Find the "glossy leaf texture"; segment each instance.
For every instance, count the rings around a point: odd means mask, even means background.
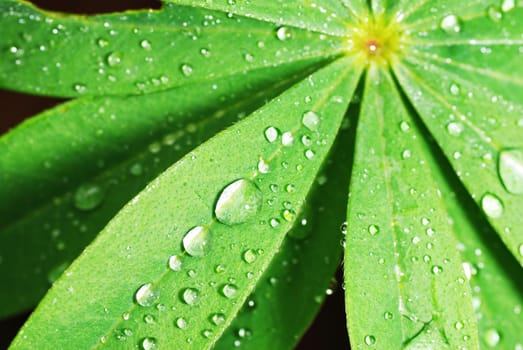
[[[228,16],[225,12],[170,4],[165,4],[161,10],[134,11],[123,13],[87,17],[51,13],[38,10],[28,3],[12,0],[3,0],[0,4],[0,22],[5,40],[1,49],[3,58],[0,62],[0,87],[37,94],[70,97],[86,95],[113,95],[146,93],[242,73],[292,62],[307,61],[319,62],[339,55],[344,46],[342,38],[295,28],[290,29],[282,36],[279,25],[240,16]]]
[[[348,104],[346,96],[350,96],[356,85],[360,72],[352,67],[350,59],[344,59],[318,71],[265,106],[188,154],[151,183],[122,210],[55,284],[13,342],[11,349],[77,347],[86,348],[140,346],[145,347],[162,344],[167,347],[192,348],[209,348],[221,334],[250,294],[302,208],[307,194],[334,140]],[[245,206],[229,206],[229,215],[221,216],[217,203],[230,203],[229,197],[245,201]],[[313,142],[309,147],[298,141],[306,134]],[[278,185],[283,190],[276,195],[270,188]],[[49,318],[54,320],[49,330]]]
[[[52,283],[118,211],[128,201],[156,176],[199,144],[230,124],[261,106],[267,98],[274,97],[294,81],[306,75],[306,64],[291,66],[284,65],[275,69],[252,72],[248,76],[234,77],[146,95],[125,97],[81,98],[47,111],[0,138],[0,180],[4,185],[0,190],[0,201],[11,205],[0,207],[0,254],[1,258],[0,269],[4,285],[0,290],[0,316],[7,316],[35,306]]]
[[[339,266],[346,229],[344,222],[347,197],[345,192],[339,189],[348,188],[349,177],[337,175],[347,172],[352,163],[352,153],[345,151],[353,146],[354,138],[354,128],[350,126],[350,120],[356,115],[358,104],[352,104],[342,126],[335,145],[323,169],[319,174],[302,211],[275,257],[239,313],[215,346],[214,349],[229,349],[233,347],[243,349],[291,349],[296,345],[325,299],[341,281],[335,281],[334,272]],[[303,138],[301,142],[309,143],[309,138]],[[276,192],[282,189],[275,188]]]
[[[394,66],[394,71],[409,98],[472,196],[508,247],[521,264],[523,263],[523,233],[520,216],[523,205],[523,108],[521,104],[522,70],[520,63],[521,30],[523,9],[513,8],[494,14],[495,8],[477,5],[473,12],[456,13],[457,27],[451,32],[433,22],[425,24],[424,35],[413,43],[412,55],[408,55]]]
[[[471,291],[462,268],[455,235],[447,219],[444,202],[432,176],[428,158],[413,116],[406,109],[390,74],[372,64],[367,72],[365,92],[358,124],[354,166],[349,195],[347,239],[344,260],[348,325],[352,348],[407,349],[436,348],[441,349],[478,348],[476,319],[472,307]]]

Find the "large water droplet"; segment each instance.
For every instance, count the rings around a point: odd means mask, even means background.
[[[279,131],[274,127],[271,126],[271,127],[266,128],[264,132],[265,137],[267,140],[268,141],[272,143],[276,141],[279,135]]]
[[[368,231],[369,233],[374,236],[375,235],[379,233],[379,227],[377,225],[371,224],[370,226],[369,224]]]
[[[219,197],[215,207],[215,214],[217,219],[222,223],[228,225],[232,225],[244,223],[253,219],[260,211],[263,199],[262,191],[251,181],[246,179],[238,179],[224,188]]]
[[[157,349],[158,347],[157,341],[156,339],[151,337],[146,337],[148,338],[144,338],[141,342],[141,346],[143,350],[150,350]]]
[[[303,114],[302,121],[303,125],[307,127],[308,129],[312,131],[316,131],[318,128],[319,122],[320,120],[319,115],[312,111],[308,111]]]
[[[175,322],[176,326],[180,329],[186,329],[188,325],[187,321],[182,317],[178,317]]]
[[[185,250],[189,255],[199,257],[204,256],[208,254],[211,248],[212,244],[212,231],[206,227],[202,226],[196,226],[189,230],[184,237],[182,242]]]
[[[516,6],[516,0],[503,0],[501,4],[501,9],[503,12],[507,12],[513,10]]]
[[[260,158],[260,159],[257,166],[259,172],[263,174],[267,174],[269,172],[270,168],[269,164],[262,158]]]
[[[182,267],[182,262],[181,257],[177,255],[174,255],[169,258],[168,263],[169,268],[174,271],[181,271]]]
[[[246,263],[250,264],[254,262],[255,261],[257,257],[256,252],[252,249],[247,249],[243,254],[243,259]]]
[[[280,40],[286,40],[290,38],[291,37],[291,33],[287,27],[283,26],[280,27],[276,29],[276,37]]]
[[[490,347],[496,347],[499,343],[501,339],[501,337],[499,333],[496,329],[489,329],[485,331],[484,336],[485,343]]]
[[[459,33],[461,30],[461,25],[460,20],[457,16],[450,14],[452,15],[448,15],[443,18],[440,24],[441,29],[448,33]]]
[[[508,192],[515,194],[523,194],[523,152],[518,149],[513,149],[507,150],[501,152],[499,156],[498,169],[500,177],[504,186]]]
[[[504,210],[503,205],[499,199],[495,195],[488,193],[482,197],[481,202],[481,206],[486,215],[490,217],[491,218],[498,218],[502,216]]]
[[[187,288],[183,291],[182,295],[182,299],[186,304],[190,305],[194,305],[198,302],[199,298],[199,291],[193,288]]]
[[[147,307],[151,306],[157,301],[159,297],[158,293],[154,291],[152,287],[152,283],[148,283],[143,285],[136,291],[135,295],[135,299],[138,304],[142,306]]]
[[[227,284],[223,286],[222,291],[223,295],[228,298],[233,298],[235,297],[238,290],[238,288],[236,285],[232,284]]]
[[[105,196],[105,192],[103,188],[96,184],[91,183],[87,183],[78,187],[74,195],[74,204],[77,209],[82,210],[90,210],[94,209],[100,205],[103,200]]]

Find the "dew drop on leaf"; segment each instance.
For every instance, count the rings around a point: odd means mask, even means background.
[[[442,273],[443,271],[442,267],[438,265],[434,265],[431,270],[434,275],[438,275]]]
[[[260,159],[257,166],[259,172],[263,174],[267,174],[269,172],[270,168],[268,163],[262,158],[260,158]]]
[[[369,345],[373,345],[377,342],[376,341],[375,337],[371,335],[368,335],[364,337],[364,340],[365,344],[371,346]]]
[[[105,192],[103,188],[97,184],[91,183],[86,183],[79,186],[74,195],[74,204],[77,209],[86,211],[94,209],[99,206],[102,202],[105,196]]]
[[[178,327],[180,329],[186,329],[188,325],[187,321],[182,317],[180,317],[175,320],[176,327]]]
[[[296,217],[296,214],[293,210],[289,209],[285,209],[284,211],[283,209],[281,216],[282,214],[283,219],[284,219],[289,222],[290,222],[294,221]]]
[[[247,179],[239,179],[226,186],[220,194],[215,207],[215,214],[217,219],[222,223],[228,225],[232,225],[244,223],[253,219],[260,211],[263,200],[263,195],[259,188],[251,181]]]
[[[453,83],[451,84],[449,89],[451,94],[456,96],[457,95],[460,93],[460,86],[458,85],[459,84]]]
[[[51,284],[55,282],[62,274],[69,265],[69,262],[64,262],[55,266],[49,270],[47,277],[48,282]]]
[[[181,71],[183,75],[187,77],[191,75],[192,75],[193,71],[193,67],[191,65],[187,64],[182,64],[180,68]]]
[[[221,313],[216,313],[211,315],[210,320],[213,324],[217,326],[223,324],[225,321],[225,315]]]
[[[187,288],[183,291],[182,296],[182,301],[189,305],[194,305],[198,302],[199,298],[199,291],[193,288]]]
[[[488,346],[492,348],[496,347],[499,343],[501,339],[500,333],[495,329],[492,328],[485,331],[483,338],[485,342]]]
[[[502,216],[504,210],[503,205],[499,199],[495,195],[488,193],[487,193],[482,197],[481,202],[481,206],[486,215],[490,217],[491,218],[498,218]]]
[[[501,20],[503,16],[503,14],[500,8],[496,5],[490,5],[487,9],[487,14],[490,19],[497,22]]]
[[[275,127],[271,126],[267,128],[266,128],[264,132],[265,137],[268,142],[272,143],[276,141],[278,137],[279,133],[277,129]]]
[[[312,131],[316,131],[318,128],[319,122],[320,120],[319,115],[312,111],[308,111],[303,114],[302,118],[302,122],[305,127]]]
[[[507,12],[513,10],[516,6],[516,0],[503,0],[501,4],[501,9],[503,12]]]
[[[184,237],[182,242],[185,250],[189,255],[196,257],[200,257],[204,256],[208,254],[211,248],[212,244],[212,232],[209,228],[202,226],[196,226],[189,230]]]
[[[181,257],[177,255],[174,255],[169,258],[168,263],[169,268],[174,271],[181,271],[182,267],[182,262]]]
[[[384,315],[385,320],[389,320],[393,319],[393,314],[390,312],[385,312]]]
[[[504,186],[508,192],[515,194],[523,194],[523,152],[518,149],[513,149],[507,150],[501,152],[499,156],[498,169],[501,180]]]
[[[447,131],[450,135],[454,136],[458,136],[463,132],[464,128],[463,124],[462,124],[458,122],[449,122],[451,123],[447,124]]]
[[[248,249],[243,253],[243,257],[242,255],[244,261],[249,264],[253,263],[256,259],[257,257],[256,252],[252,249]]]
[[[523,244],[520,244],[518,250],[519,250],[519,254],[523,257]]]
[[[87,91],[87,87],[85,85],[81,84],[75,84],[74,83],[73,88],[77,93],[82,94],[86,93]]]
[[[291,36],[291,34],[288,28],[284,26],[280,26],[282,27],[277,28],[276,33],[276,37],[280,40],[286,40],[290,38]]]
[[[443,18],[440,24],[440,28],[446,32],[449,33],[458,33],[462,30],[460,20],[456,15],[452,15],[448,15]]]
[[[235,297],[238,290],[238,288],[236,285],[232,284],[225,284],[222,289],[222,293],[225,297],[230,299]]]
[[[152,48],[152,47],[151,43],[147,40],[143,40],[141,41],[140,42],[140,47],[146,50],[151,50]]]
[[[375,235],[379,233],[379,227],[377,225],[371,224],[368,228],[368,232],[372,235],[374,236]]]
[[[294,139],[294,138],[291,132],[284,132],[282,136],[282,145],[287,146],[292,146]]]
[[[156,349],[158,348],[156,339],[151,337],[146,337],[148,338],[144,338],[141,342],[141,348],[144,350],[149,350]]]
[[[152,287],[152,283],[148,283],[143,285],[136,291],[135,295],[135,299],[137,303],[141,306],[147,307],[151,306],[158,300],[159,296],[153,289]]]
[[[108,65],[112,67],[116,66],[120,64],[122,60],[122,54],[119,52],[113,52],[109,54],[108,54],[106,58],[106,61]]]

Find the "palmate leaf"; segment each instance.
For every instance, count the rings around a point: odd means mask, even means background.
[[[53,282],[126,202],[162,171],[216,132],[262,105],[266,98],[273,97],[306,71],[301,64],[271,69],[271,75],[263,69],[240,79],[236,77],[193,85],[183,90],[171,90],[141,96],[96,98],[86,97],[65,104],[46,112],[0,138],[0,180],[5,184],[0,191],[0,201],[11,205],[0,207],[1,257],[0,272],[5,286],[0,291],[0,316],[6,316],[33,307]],[[39,180],[35,181],[35,173],[39,173]]]
[[[12,349],[79,347],[84,348],[125,346],[125,342],[132,344],[205,348],[215,342],[252,290],[303,205],[307,193],[336,135],[347,105],[343,96],[350,95],[358,80],[359,71],[352,68],[350,60],[346,59],[333,64],[313,75],[252,115],[194,150],[153,182],[114,218],[97,238],[54,285],[12,344]],[[308,136],[313,143],[309,146],[299,143],[302,136]],[[281,130],[283,134],[275,139],[271,135],[272,130]],[[48,317],[53,317],[53,329],[49,331]],[[283,189],[278,193],[272,192],[275,185]],[[297,105],[303,106],[299,113],[295,109]],[[239,145],[242,153],[234,152]]]
[[[325,287],[334,265],[329,263],[300,278],[307,266],[289,266],[289,261],[313,259],[328,253],[335,260],[339,250],[333,237],[322,241],[319,228],[302,242],[290,238],[308,231],[298,219],[308,213],[306,201],[312,201],[311,214],[319,223],[330,218],[316,212],[314,206],[328,203],[338,210],[343,200],[309,194],[315,178],[339,127],[347,103],[362,69],[367,69],[349,198],[345,271],[348,327],[353,348],[473,348],[499,346],[518,349],[522,293],[517,275],[523,258],[523,236],[518,219],[523,184],[521,58],[521,4],[509,0],[462,3],[441,0],[303,1],[222,1],[182,0],[164,1],[163,10],[85,17],[43,13],[22,2],[4,0],[0,19],[7,25],[6,60],[0,61],[0,84],[11,89],[62,96],[148,93],[199,82],[211,85],[225,78],[252,77],[263,68],[289,79],[296,73],[334,63],[187,155],[139,195],[112,222],[54,286],[13,344],[13,348],[49,348],[49,340],[88,347],[183,347],[241,347],[291,347],[317,308],[310,296]],[[185,233],[204,239],[210,226],[214,244],[206,257],[196,258],[207,246],[181,246]],[[315,137],[319,143],[294,139],[292,148],[287,130],[298,130],[302,117]],[[285,302],[301,300],[305,308],[302,319],[290,323],[273,312],[295,314],[299,308]],[[493,233],[466,196],[471,196],[507,247],[491,237]],[[168,271],[167,260],[173,254],[181,255],[183,271]],[[248,301],[236,319],[235,315],[256,287],[253,299],[264,300],[253,312]],[[263,195],[259,221],[236,224],[255,213]],[[289,279],[306,291],[293,299]],[[350,166],[340,167],[336,176],[345,177],[346,184]],[[50,316],[58,321],[49,333],[45,327]],[[287,193],[287,184],[300,182],[295,192]],[[302,243],[320,241],[321,247],[302,247]],[[81,332],[69,327],[79,316]],[[449,171],[449,162],[468,194]],[[178,270],[178,259],[172,258],[170,268]],[[257,339],[273,333],[279,340]],[[321,112],[317,131],[314,112]],[[136,306],[157,298],[152,306]],[[251,102],[249,111],[259,107],[259,103]],[[79,37],[90,45],[77,45]],[[327,105],[314,105],[326,97]],[[248,93],[235,98],[240,103]],[[321,226],[336,227],[335,221]]]

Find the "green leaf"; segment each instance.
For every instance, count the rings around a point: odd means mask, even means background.
[[[299,77],[305,75],[299,64],[271,69],[271,75],[264,69],[238,79],[237,77],[193,85],[184,89],[132,97],[84,98],[69,102],[44,113],[0,138],[0,182],[4,184],[0,190],[0,203],[11,203],[0,208],[0,255],[2,259],[0,270],[5,285],[0,291],[0,316],[6,316],[34,306],[53,282],[126,202],[139,192],[146,184],[182,156],[221,129],[262,105],[267,97],[274,97]]]
[[[134,94],[162,90],[201,81],[210,81],[223,77],[247,72],[257,69],[306,60],[318,62],[338,55],[343,48],[343,38],[335,37],[294,28],[282,38],[278,33],[278,25],[242,17],[229,16],[224,12],[207,10],[167,4],[159,11],[139,11],[90,17],[58,14],[41,11],[28,4],[12,0],[3,0],[0,4],[0,25],[3,29],[2,56],[7,57],[0,62],[0,87],[38,94],[62,96]]]
[[[441,148],[471,195],[519,262],[523,264],[523,234],[520,223],[520,215],[523,202],[523,145],[521,116],[523,112],[523,106],[494,92],[490,88],[462,78],[450,69],[429,65],[421,65],[408,61],[396,64],[394,70],[410,99]]]
[[[317,178],[315,186],[306,202],[305,206],[275,257],[257,285],[255,290],[233,322],[216,344],[214,349],[229,349],[233,346],[241,346],[245,349],[290,349],[294,347],[312,320],[318,310],[325,295],[332,291],[334,273],[339,265],[342,250],[340,226],[345,217],[345,211],[347,199],[346,192],[339,190],[348,187],[348,177],[338,175],[346,172],[352,161],[352,153],[345,151],[353,145],[354,133],[353,128],[344,127],[338,136],[325,168]],[[349,113],[348,118],[354,117],[357,111],[354,107]],[[348,126],[349,119],[343,122]]]
[[[476,319],[472,308],[471,293],[462,268],[455,236],[447,220],[445,206],[431,173],[429,153],[421,140],[423,136],[416,126],[416,120],[405,108],[390,75],[384,70],[371,65],[367,73],[366,88],[357,133],[355,161],[351,183],[348,210],[348,229],[345,256],[346,301],[349,334],[353,348],[404,349],[436,348],[441,349],[478,348]]]
[[[186,156],[156,179],[121,211],[54,285],[12,344],[12,349],[77,347],[81,348],[118,347],[158,344],[165,346],[205,348],[212,345],[230,322],[252,290],[291,226],[336,135],[347,105],[346,97],[354,89],[360,72],[352,67],[349,59],[341,60],[314,74],[244,120],[221,133]],[[242,197],[236,191],[256,187],[258,199],[244,198],[250,205],[240,209],[249,211],[244,223],[229,225],[220,222],[224,217],[214,217],[215,207],[226,196]],[[310,149],[300,143],[299,138],[307,134],[314,142]],[[244,253],[251,248],[257,258],[251,263],[246,263]],[[275,196],[270,185],[277,185],[283,190]],[[279,206],[282,202],[289,202],[290,209]],[[49,318],[53,319],[53,330],[49,332]],[[235,217],[242,213],[230,212]]]

